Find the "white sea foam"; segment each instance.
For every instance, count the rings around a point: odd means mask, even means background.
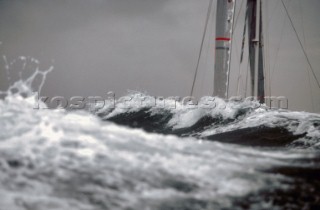
[[[270,151],[202,141],[191,138],[182,138],[157,134],[150,134],[138,129],[130,129],[106,122],[85,111],[70,112],[63,110],[34,109],[35,98],[32,94],[31,86],[36,74],[46,75],[51,69],[42,73],[38,70],[28,79],[15,82],[7,91],[3,91],[6,99],[0,100],[0,171],[0,209],[20,210],[35,209],[91,209],[188,209],[209,209],[232,208],[233,200],[263,190],[281,189],[286,190],[291,179],[282,175],[262,172],[277,167],[302,165],[294,160],[302,158],[308,161],[302,166],[307,167],[317,155],[317,153],[284,151],[286,150]],[[237,105],[241,109],[252,108],[251,104],[226,104],[224,111],[198,110],[187,110],[178,104],[170,123],[177,128],[194,124],[193,118],[199,119],[205,115],[214,116],[220,115],[226,118],[235,118],[237,111]],[[273,116],[277,113],[257,108],[245,117],[242,126],[260,123],[282,124],[289,118],[304,120],[305,114],[279,112],[275,121]],[[308,129],[313,132],[312,128],[306,123],[295,127],[291,124],[296,133]],[[256,207],[271,206],[261,197]],[[117,108],[110,111],[111,115],[122,113],[123,109]],[[150,108],[153,113],[159,112],[160,108]],[[315,115],[313,120],[317,121],[319,116]],[[12,88],[18,90],[13,93]],[[128,111],[139,110],[134,108]]]
[[[250,149],[216,143],[206,142],[199,143],[194,139],[182,139],[177,137],[154,134],[148,134],[143,131],[126,128],[108,122],[104,122],[86,112],[74,112],[56,111],[44,109],[34,110],[28,102],[16,98],[11,100],[0,101],[0,112],[5,114],[0,117],[2,132],[0,139],[1,175],[1,206],[6,209],[60,209],[98,209],[103,208],[122,209],[140,207],[144,209],[155,207],[175,199],[180,200],[197,199],[227,207],[232,203],[227,196],[243,196],[271,186],[269,181],[280,178],[262,174],[258,171],[272,166],[285,165],[286,158],[290,158],[290,154],[265,152],[264,154]],[[275,157],[271,158],[270,153]]]
[[[206,117],[211,117],[212,125],[206,125],[206,128],[198,133],[198,136],[205,138],[212,135],[247,128],[265,127],[274,128],[278,127],[286,129],[294,135],[306,134],[306,138],[301,138],[294,142],[293,148],[297,148],[298,143],[300,148],[308,148],[315,149],[320,147],[320,115],[311,113],[301,112],[295,112],[287,110],[275,109],[271,109],[254,101],[226,101],[218,98],[210,97],[203,97],[199,102],[197,106],[184,104],[180,101],[171,100],[167,100],[162,104],[158,102],[155,106],[155,98],[139,92],[130,92],[127,96],[115,101],[111,104],[115,107],[108,106],[97,111],[98,114],[104,113],[103,119],[107,120],[120,115],[137,112],[148,112],[151,116],[156,114],[163,115],[167,112],[172,116],[165,126],[173,130],[184,129],[189,128],[194,125],[202,119]],[[214,107],[209,107],[204,105],[214,102]]]
[[[168,111],[173,114],[173,117],[167,125],[174,128],[172,129],[177,129],[192,126],[204,116],[210,116],[214,118],[221,117],[226,120],[229,119],[234,119],[238,115],[240,111],[249,112],[259,107],[263,110],[268,109],[264,106],[261,106],[258,102],[254,101],[237,102],[235,101],[226,102],[225,100],[218,98],[209,96],[201,98],[199,102],[189,104],[179,100],[178,101],[171,98],[165,98],[162,100],[156,97],[151,96],[144,93],[131,91],[128,95],[122,97],[118,100],[112,101],[106,101],[106,105],[104,108],[96,110],[97,114],[105,113],[104,119],[108,119],[121,114],[133,112],[137,112],[144,109],[149,109],[148,111],[152,114],[156,114],[162,111]]]

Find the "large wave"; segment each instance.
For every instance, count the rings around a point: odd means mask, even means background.
[[[254,102],[226,102],[218,98],[219,107],[223,103],[223,109],[188,109],[178,103],[176,110],[165,107],[125,107],[120,100],[115,106],[96,111],[100,118],[86,111],[69,111],[61,109],[45,109],[47,104],[41,103],[39,109],[33,109],[38,102],[31,88],[34,78],[40,75],[43,81],[50,70],[44,71],[37,70],[26,80],[20,79],[7,90],[1,92],[4,97],[0,102],[0,209],[20,210],[37,209],[72,209],[97,210],[101,209],[144,210],[150,209],[161,210],[187,210],[244,209],[315,209],[320,207],[320,183],[318,179],[320,172],[320,155],[318,151],[290,149],[281,146],[275,149],[249,147],[203,140],[213,135],[260,126],[269,128],[280,127],[295,135],[304,134],[298,141],[306,142],[308,137],[312,145],[307,148],[316,148],[319,135],[319,116],[315,114],[273,110],[263,107],[257,108]],[[118,125],[109,121],[146,129],[134,129]],[[134,93],[127,97],[138,97],[139,93]],[[164,133],[173,135],[164,135],[150,132]]]
[[[95,113],[103,119],[134,128],[141,128],[148,132],[153,132],[165,134],[174,134],[180,136],[192,136],[198,138],[215,141],[221,141],[227,143],[233,143],[254,146],[286,146],[292,148],[301,148],[320,149],[320,115],[311,113],[301,112],[294,112],[286,110],[276,109],[271,109],[254,101],[227,101],[213,97],[203,97],[198,104],[209,104],[209,102],[214,102],[214,107],[195,106],[174,100],[166,100],[167,104],[159,105],[155,105],[155,98],[140,92],[133,92],[118,100],[110,102],[103,108],[97,109],[93,109]]]

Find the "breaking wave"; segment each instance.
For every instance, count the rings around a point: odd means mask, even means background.
[[[294,112],[286,110],[275,109],[271,109],[254,101],[227,101],[213,97],[203,97],[198,104],[209,104],[214,101],[214,106],[212,107],[190,105],[177,100],[166,100],[167,104],[157,105],[155,98],[145,94],[137,92],[133,92],[124,97],[114,101],[108,101],[107,106],[101,109],[93,109],[95,114],[105,120],[114,122],[121,125],[125,125],[134,128],[141,128],[146,131],[164,134],[172,134],[184,137],[194,137],[207,140],[253,146],[286,146],[287,148],[314,149],[320,149],[320,115],[311,113],[301,112]]]
[[[59,109],[34,109],[34,104],[38,102],[32,90],[36,78],[40,78],[37,87],[41,88],[52,67],[44,71],[37,69],[28,79],[16,81],[8,90],[0,92],[3,98],[0,102],[0,208],[13,210],[68,209],[98,210],[102,209],[169,210],[260,209],[316,209],[320,207],[320,177],[319,128],[319,115],[309,113],[274,110],[258,106],[256,102],[226,102],[221,99],[214,99],[220,109],[193,109],[178,102],[175,108],[147,106],[124,106],[124,101],[118,100],[116,105],[94,110],[95,115],[86,111],[70,111]],[[132,93],[126,96],[136,103],[142,93]],[[208,96],[202,100],[214,100]],[[41,103],[40,107],[45,108],[47,104]],[[273,141],[268,145],[263,142]]]

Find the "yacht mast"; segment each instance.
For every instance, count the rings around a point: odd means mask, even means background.
[[[222,98],[228,98],[229,72],[230,68],[231,48],[232,35],[234,11],[235,5],[235,0],[217,0],[216,26],[216,47],[215,60],[214,83],[214,96]]]
[[[261,0],[247,0],[248,15],[249,33],[249,41],[250,39],[249,48],[250,65],[251,73],[251,81],[250,85],[251,89],[251,96],[255,97],[260,103],[264,103],[265,92],[264,87],[264,75],[263,54],[262,21]]]

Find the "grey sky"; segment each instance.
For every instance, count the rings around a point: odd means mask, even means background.
[[[160,96],[185,96],[189,94],[199,50],[206,12],[209,0],[23,0],[0,0],[0,52],[11,60],[21,55],[34,57],[40,60],[42,69],[54,64],[55,70],[49,74],[43,90],[41,94],[51,96],[60,95],[68,97],[75,95],[87,96],[92,95],[105,95],[107,91],[115,91],[118,96],[124,95],[128,89],[133,90],[146,91],[150,94]],[[272,94],[287,96],[289,100],[290,109],[320,112],[320,92],[310,71],[308,77],[308,68],[295,36],[279,0],[268,0],[264,8],[269,20],[269,37],[268,54],[271,71],[275,68],[271,85]],[[320,80],[320,30],[318,24],[320,1],[316,0],[286,0],[289,9],[300,36],[303,41],[317,76]],[[210,22],[206,45],[201,62],[200,69],[196,85],[196,92],[197,96],[212,94],[213,80],[214,50],[214,13]],[[231,95],[236,95],[239,67],[240,44],[242,36],[244,13],[241,11],[235,34],[236,39],[233,49],[233,56],[231,74]],[[244,89],[241,85],[245,80],[246,62],[240,66],[241,75],[240,82],[240,94]],[[2,60],[0,69],[1,79],[1,89],[7,84]],[[281,39],[279,55],[275,55]],[[241,0],[238,0],[237,13],[240,8]]]

